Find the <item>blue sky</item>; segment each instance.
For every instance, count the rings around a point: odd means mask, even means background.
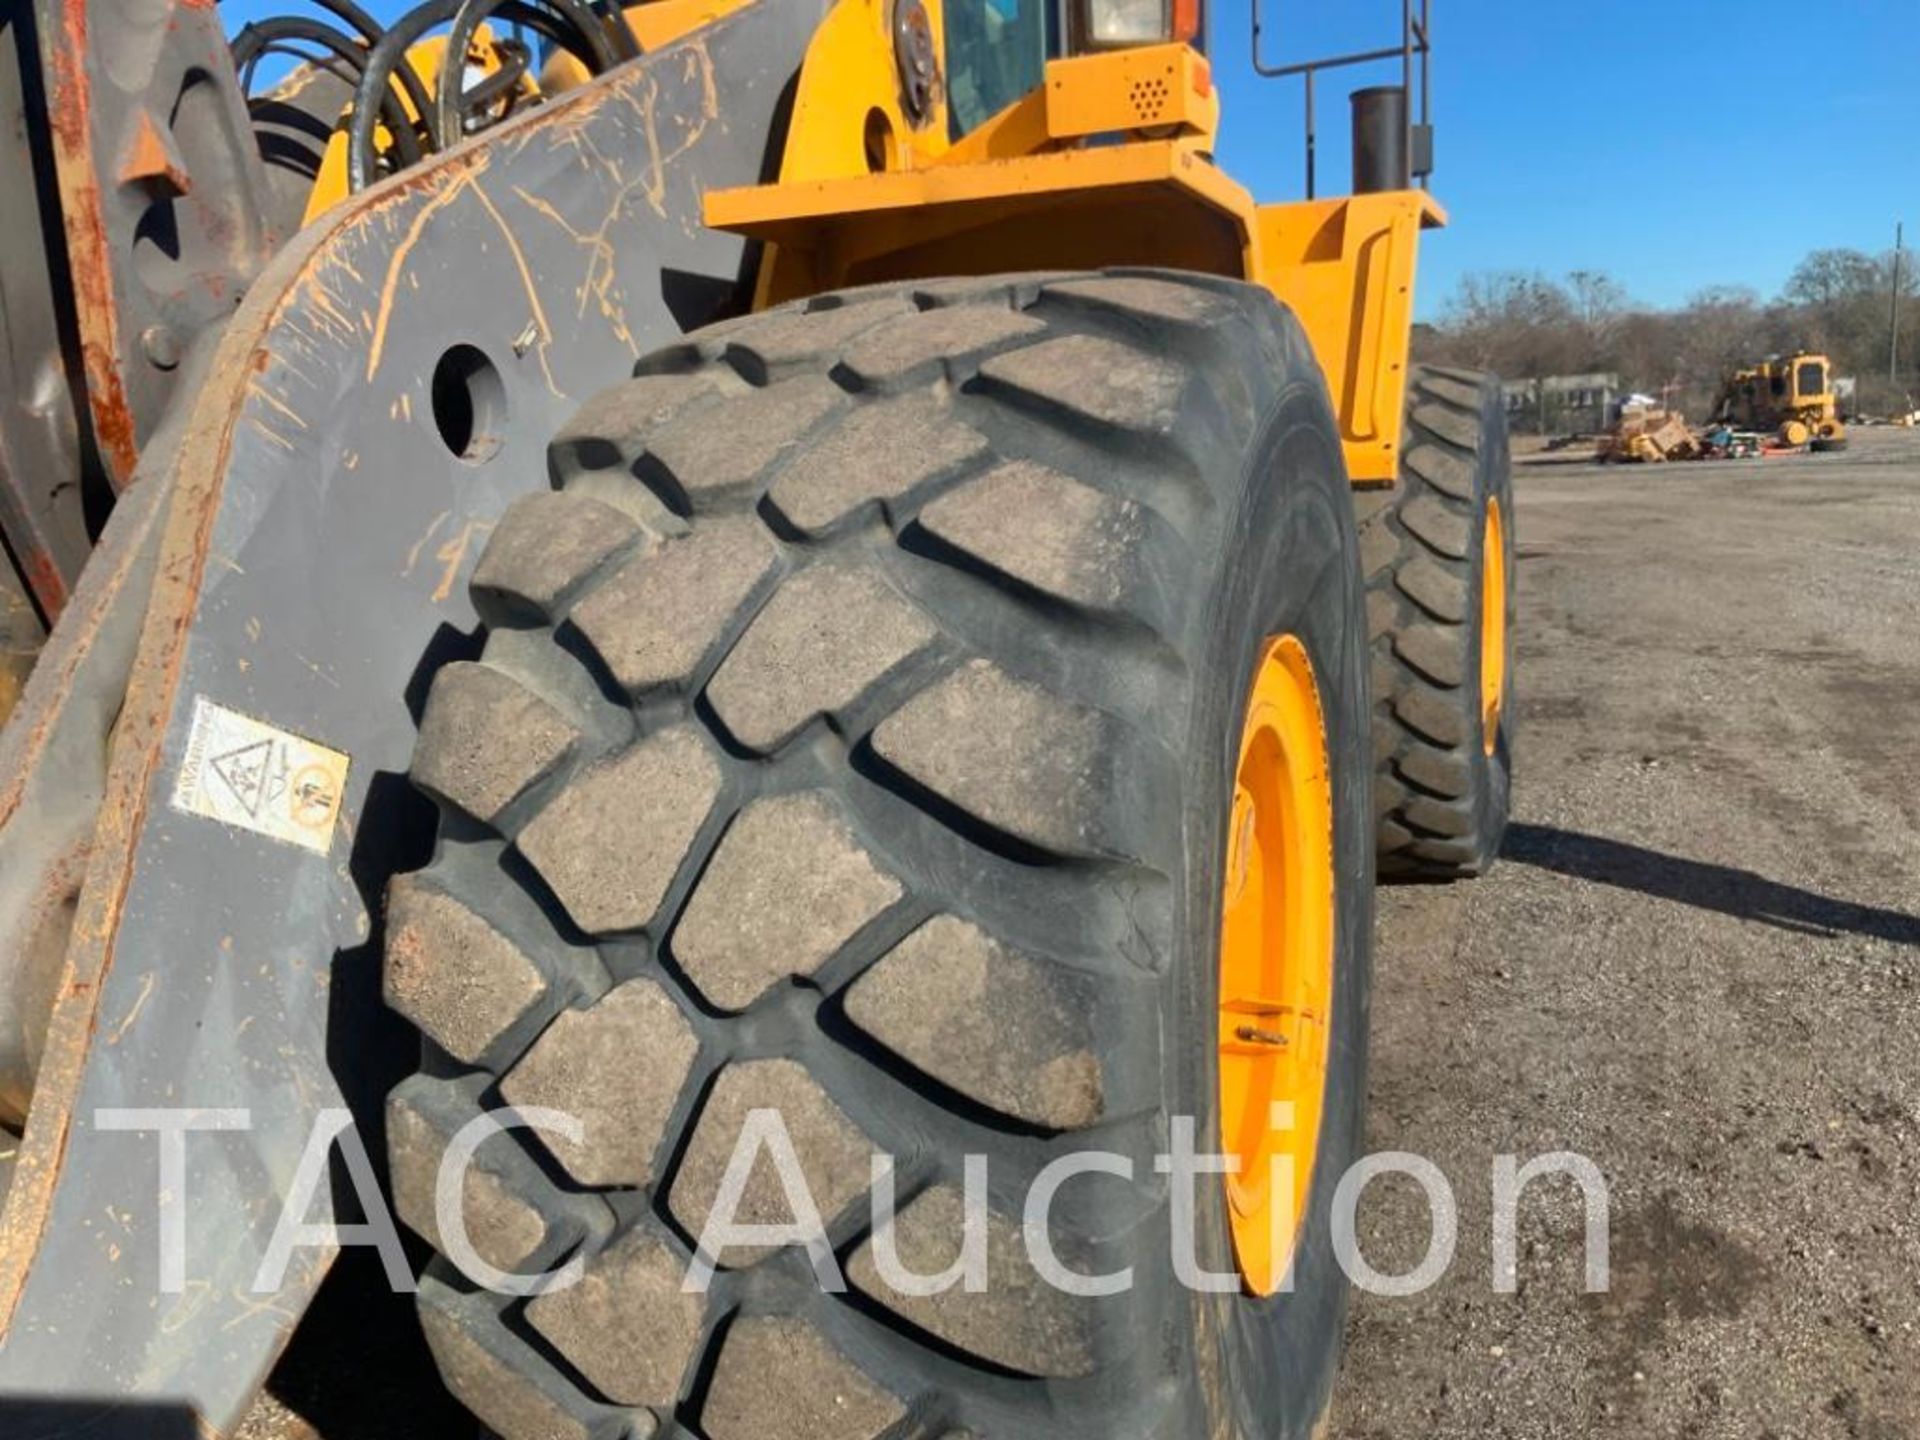
[[[1608,0],[1604,3],[1541,3],[1537,0],[1434,0],[1435,193],[1451,211],[1452,228],[1429,237],[1422,258],[1417,310],[1429,319],[1462,272],[1487,269],[1605,270],[1643,303],[1667,306],[1708,285],[1734,283],[1775,294],[1803,253],[1817,247],[1890,248],[1895,220],[1906,219],[1910,244],[1920,235],[1920,0],[1833,0],[1811,7],[1779,0]],[[1263,200],[1301,194],[1301,82],[1261,80],[1251,74],[1241,0],[1214,5],[1212,49],[1226,107],[1220,159]],[[1269,0],[1262,56],[1270,63],[1398,42],[1399,6],[1391,0]],[[1347,90],[1396,78],[1394,69],[1320,84],[1321,193],[1349,176]]]
[[[1431,319],[1462,272],[1494,269],[1607,270],[1641,303],[1670,305],[1711,284],[1744,284],[1772,296],[1808,249],[1831,246],[1884,250],[1899,218],[1920,243],[1920,0],[1829,0],[1812,7],[1781,0],[1434,0],[1435,192],[1452,212],[1452,228],[1427,237],[1417,296],[1419,316]],[[1212,52],[1225,103],[1221,161],[1263,201],[1303,194],[1301,82],[1258,79],[1248,66],[1247,0],[1212,0]],[[1397,0],[1264,0],[1263,52],[1270,63],[1398,43]],[[1397,67],[1333,73],[1320,84],[1321,193],[1344,189],[1349,172],[1347,91],[1396,78]],[[228,22],[299,6],[296,0],[226,0]],[[399,0],[362,0],[384,20],[408,7]]]

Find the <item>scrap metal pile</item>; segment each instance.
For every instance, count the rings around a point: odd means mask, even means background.
[[[1620,418],[1612,430],[1599,437],[1596,446],[1596,459],[1605,462],[1633,462],[1652,463],[1702,458],[1703,446],[1679,411],[1660,407],[1629,404],[1622,409]]]

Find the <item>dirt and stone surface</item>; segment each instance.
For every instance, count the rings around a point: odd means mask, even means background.
[[[1910,1440],[1920,1420],[1920,432],[1861,430],[1846,455],[1607,469],[1542,455],[1517,470],[1520,604],[1515,819],[1502,864],[1483,882],[1382,892],[1370,1144],[1427,1156],[1449,1180],[1458,1209],[1458,1253],[1442,1281],[1410,1298],[1357,1295],[1332,1433],[1337,1440],[1525,1440],[1602,1435],[1741,1440]],[[334,1440],[472,1434],[450,1402],[406,1378],[423,1360],[409,1315],[346,1262],[244,1433],[251,1440]],[[1539,1181],[1523,1198],[1512,1294],[1496,1290],[1490,1236],[1493,1157],[1567,1150],[1592,1159],[1610,1191],[1610,1289],[1583,1293],[1584,1211],[1570,1181]],[[1367,1191],[1358,1226],[1368,1261],[1385,1272],[1417,1265],[1430,1238],[1424,1197],[1413,1182],[1383,1177]]]
[[[1546,456],[1517,468],[1520,616],[1514,825],[1495,873],[1469,886],[1382,891],[1375,999],[1371,1147],[1424,1154],[1449,1178],[1459,1206],[1458,1256],[1444,1279],[1417,1297],[1356,1296],[1333,1434],[1341,1440],[1580,1436],[1907,1439],[1920,1429],[1920,433],[1862,429],[1845,455],[1605,469]],[[1571,1181],[1540,1181],[1522,1201],[1514,1294],[1495,1293],[1491,1237],[1492,1158],[1563,1150],[1592,1158],[1611,1197],[1611,1289],[1583,1294],[1583,1212]],[[1424,1196],[1412,1181],[1380,1179],[1368,1192],[1359,1229],[1370,1262],[1385,1271],[1412,1268],[1429,1241]]]

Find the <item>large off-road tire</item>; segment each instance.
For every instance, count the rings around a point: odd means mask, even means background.
[[[1372,648],[1379,870],[1382,879],[1445,880],[1483,874],[1498,854],[1509,816],[1513,711],[1514,506],[1503,394],[1496,378],[1479,372],[1417,365],[1410,374],[1399,483],[1391,492],[1356,492]]]
[[[527,1273],[578,1253],[586,1279],[528,1302],[476,1286],[439,1258],[422,1284],[422,1321],[450,1387],[507,1440],[660,1433],[728,1440],[1309,1435],[1330,1395],[1347,1289],[1326,1223],[1333,1189],[1361,1137],[1373,873],[1365,629],[1352,510],[1323,381],[1297,323],[1260,290],[1219,280],[1118,273],[930,283],[833,295],[694,334],[588,404],[551,446],[554,489],[516,502],[472,578],[488,634],[480,661],[444,667],[429,692],[412,774],[443,810],[434,862],[393,882],[386,922],[388,999],[424,1030],[426,1064],[389,1102],[390,1160],[398,1215],[445,1254],[432,1197],[447,1138],[493,1105],[576,1114],[583,1137],[519,1130],[486,1141],[460,1192],[473,1248],[486,1264]],[[1317,859],[1330,868],[1326,1101],[1292,1294],[1200,1293],[1176,1282],[1169,1181],[1154,1169],[1177,1116],[1194,1116],[1202,1151],[1218,1143],[1218,954],[1237,751],[1255,665],[1274,636],[1296,636],[1317,679],[1333,805]],[[777,1110],[852,1289],[825,1294],[801,1246],[730,1250],[705,1296],[680,1287],[749,1111]],[[881,1280],[870,1241],[870,1155],[895,1157],[902,1262],[934,1273],[959,1253],[963,1155],[988,1161],[987,1289],[912,1298]],[[1044,1165],[1085,1149],[1123,1156],[1134,1179],[1083,1175],[1058,1192],[1050,1232],[1065,1265],[1091,1275],[1134,1267],[1123,1293],[1077,1296],[1041,1282],[1021,1241],[1024,1200]],[[1199,1177],[1199,1261],[1232,1271],[1226,1202],[1218,1176]],[[738,1218],[783,1223],[792,1213],[763,1153]]]

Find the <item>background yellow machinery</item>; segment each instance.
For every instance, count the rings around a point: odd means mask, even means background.
[[[1818,449],[1843,448],[1847,437],[1832,382],[1830,358],[1820,354],[1798,353],[1784,357],[1772,357],[1750,368],[1737,369],[1725,379],[1713,418],[1745,429],[1775,433],[1783,444],[1796,447],[1809,444]]]

